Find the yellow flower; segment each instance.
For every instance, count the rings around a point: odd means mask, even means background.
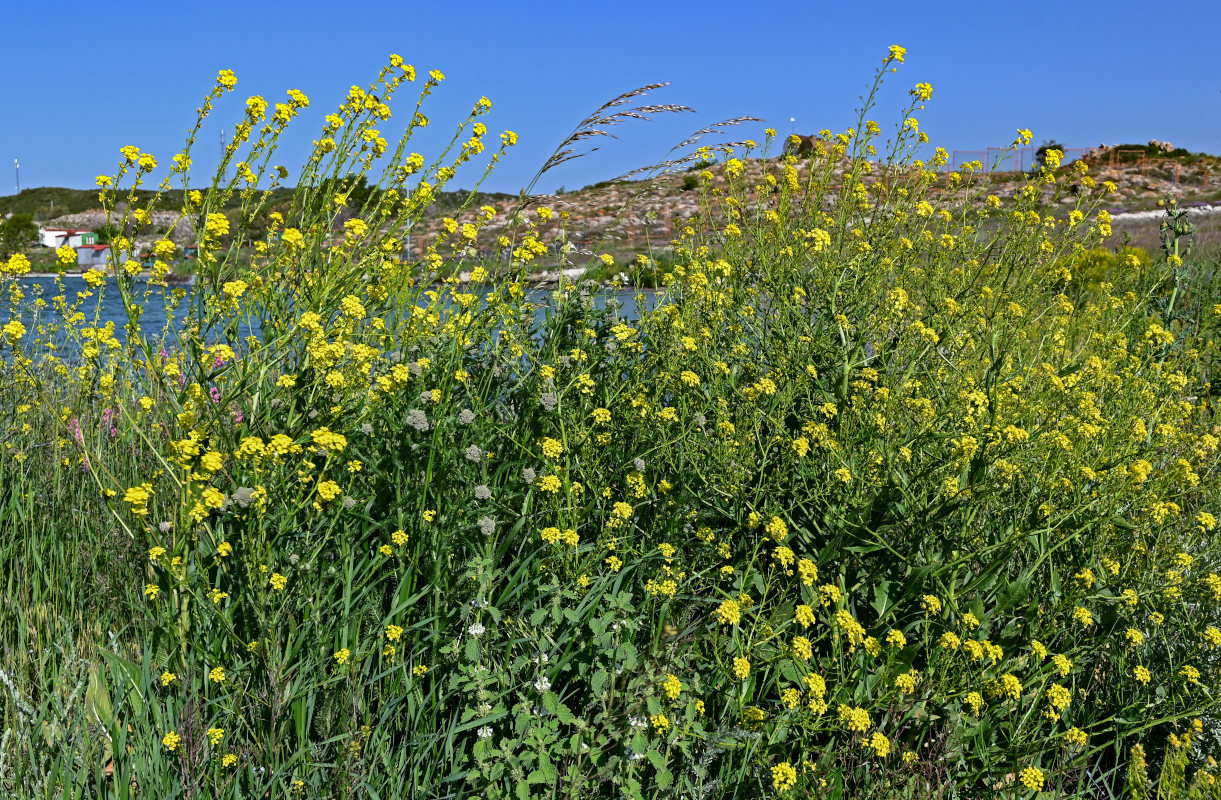
[[[797,779],[797,773],[794,767],[787,761],[776,765],[771,768],[774,789],[778,792],[785,792],[791,789],[795,786]]]
[[[162,743],[165,748],[170,751],[174,751],[181,742],[181,737],[174,731],[172,730],[165,734],[162,740]]]
[[[1141,683],[1147,685],[1150,681],[1152,676],[1150,672],[1145,666],[1138,665],[1133,668],[1132,672],[1135,679]]]
[[[787,535],[787,526],[783,519],[777,516],[772,516],[764,527],[765,532],[773,539],[777,541],[783,541]]]
[[[311,437],[315,444],[324,450],[331,451],[340,452],[346,447],[347,443],[346,437],[340,434],[332,432],[326,427],[322,427],[312,432]]]
[[[219,744],[223,738],[224,734],[224,730],[220,728],[210,728],[205,732],[211,745],[215,746]]]
[[[751,666],[748,659],[741,657],[735,657],[733,660],[733,674],[740,680],[745,680],[749,675]]]
[[[176,680],[177,678],[176,674],[164,670],[160,677],[162,687],[167,686]]]
[[[1047,691],[1048,701],[1050,705],[1057,713],[1061,712],[1071,704],[1071,694],[1068,689],[1059,684],[1053,684]]]
[[[350,658],[350,651],[348,648],[344,648],[334,653],[334,658],[337,663],[341,665],[347,663]]]
[[[662,683],[662,688],[667,697],[672,700],[676,700],[682,692],[683,686],[682,682],[674,675],[670,673]]]
[[[152,487],[151,483],[145,483],[138,486],[127,489],[123,499],[132,506],[132,513],[142,517],[148,515],[148,509],[147,505],[152,496]],[[155,560],[152,556],[150,551],[150,559]]]
[[[412,673],[417,678],[425,676],[430,669],[425,665],[418,665],[413,668]]]
[[[725,600],[719,606],[716,613],[719,623],[727,625],[736,625],[740,621],[741,615],[739,604],[733,600]]]
[[[209,673],[209,679],[213,682],[219,684],[223,683],[226,679],[226,674],[224,668],[219,666],[212,669]]]
[[[1043,790],[1045,780],[1043,772],[1039,768],[1031,766],[1024,769],[1020,772],[1019,778],[1021,782],[1028,790]]]
[[[227,768],[236,765],[238,758],[234,753],[226,753],[222,759],[222,767]]]
[[[4,337],[11,345],[15,345],[27,332],[25,327],[19,320],[12,320],[4,325],[0,330]]]
[[[287,577],[279,573],[273,573],[269,578],[269,584],[274,590],[281,591],[285,589],[287,582]]]
[[[893,45],[889,47],[889,53],[888,57],[900,63],[904,63],[904,58],[907,51],[904,47],[897,45]]]
[[[837,713],[841,723],[850,731],[859,732],[864,732],[868,730],[871,724],[868,712],[864,709],[859,707],[853,707],[842,704],[837,708]]]
[[[888,739],[880,731],[875,731],[867,742],[867,746],[873,749],[879,758],[884,758],[889,754],[891,745]]]

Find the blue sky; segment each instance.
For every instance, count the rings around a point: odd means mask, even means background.
[[[1009,143],[1019,126],[1074,148],[1155,138],[1194,150],[1221,152],[1221,72],[1217,48],[1221,1],[1186,0],[1161,13],[1157,4],[1127,0],[1026,5],[988,0],[932,2],[590,2],[293,2],[128,3],[67,1],[54,4],[8,3],[0,23],[0,195],[14,192],[13,158],[21,158],[21,186],[89,187],[97,174],[114,171],[120,146],[133,144],[166,162],[181,146],[197,105],[222,67],[236,71],[238,90],[221,104],[194,151],[197,170],[215,167],[220,128],[231,129],[245,97],[258,92],[274,102],[292,87],[307,93],[313,104],[284,145],[281,160],[296,172],[325,114],[340,103],[350,84],[367,85],[390,53],[399,53],[422,72],[440,68],[448,78],[430,99],[430,116],[439,130],[456,123],[482,94],[494,101],[488,127],[518,131],[522,141],[485,187],[517,192],[582,116],[618,93],[652,81],[673,84],[653,95],[656,102],[687,104],[698,112],[619,127],[620,140],[601,140],[602,150],[547,174],[538,189],[576,188],[655,161],[689,133],[717,120],[744,115],[759,116],[783,133],[845,128],[891,43],[908,48],[906,62],[889,81],[875,116],[884,128],[896,120],[907,89],[921,80],[932,84],[936,93],[919,117],[934,143],[953,149],[977,149]],[[733,138],[762,137],[763,123],[732,130]],[[407,95],[396,108],[408,118]]]

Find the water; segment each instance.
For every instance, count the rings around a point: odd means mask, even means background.
[[[87,324],[102,327],[113,323],[116,339],[125,340],[128,316],[120,294],[111,281],[109,287],[100,297],[95,290],[94,296],[81,303],[78,310],[86,316]],[[132,300],[139,302],[147,295],[140,320],[141,327],[146,333],[154,335],[164,329],[167,319],[164,293],[179,288],[190,290],[190,286],[149,287],[145,279],[136,279]],[[52,322],[58,319],[58,314],[50,305],[50,298],[57,294],[56,278],[51,277],[30,277],[20,280],[20,286],[26,297],[21,302],[24,322],[31,336],[34,332],[35,311],[34,304],[39,296],[47,301],[47,307],[40,312],[42,322]],[[612,297],[619,302],[618,314],[627,323],[639,320],[641,309],[637,303],[638,290],[598,290],[591,294],[595,308],[603,309]],[[548,308],[554,303],[553,290],[542,288],[527,289],[527,300],[535,305],[535,329],[541,326]],[[63,276],[64,292],[69,302],[75,302],[77,291],[86,291],[88,287],[83,278],[76,276]],[[657,304],[657,292],[643,291],[645,311],[650,310]],[[6,305],[0,305],[0,326],[8,321],[9,311]],[[240,331],[242,337],[261,334],[258,326]],[[427,305],[427,298],[420,297],[420,305]],[[179,319],[184,311],[180,306]]]

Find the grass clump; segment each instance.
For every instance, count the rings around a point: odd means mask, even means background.
[[[1082,193],[1063,223],[1036,210],[1063,185],[1051,164],[1009,202],[987,194],[988,179],[969,168],[949,176],[967,198],[945,206],[933,192],[943,151],[924,163],[913,109],[933,91],[918,83],[891,139],[869,117],[878,87],[904,54],[893,47],[854,126],[807,156],[784,156],[747,184],[741,143],[722,152],[723,186],[699,171],[702,214],[681,230],[666,258],[648,260],[663,288],[655,298],[601,297],[589,283],[530,294],[520,281],[547,246],[534,232],[553,210],[522,207],[505,233],[512,264],[433,285],[422,278],[468,254],[480,222],[454,226],[417,261],[402,261],[401,237],[458,170],[483,156],[490,168],[516,137],[488,135],[482,98],[435,159],[409,152],[421,106],[395,146],[380,134],[393,94],[418,76],[396,56],[367,90],[355,89],[327,122],[286,209],[238,261],[236,240],[286,173],[271,162],[279,134],[308,100],[295,91],[280,105],[252,97],[222,172],[203,191],[190,188],[189,149],[174,159],[185,197],[181,212],[198,230],[200,277],[190,289],[144,283],[123,263],[132,241],[117,241],[115,262],[83,292],[34,298],[14,279],[4,334],[0,555],[14,609],[1,625],[5,679],[0,781],[10,796],[647,797],[1086,795],[1149,791],[1145,755],[1195,788],[1209,782],[1221,624],[1216,521],[1218,439],[1210,384],[1219,314],[1212,265],[1185,262],[1171,241],[1161,256],[1101,262],[1089,250],[1110,233],[1101,190]],[[154,160],[131,147],[117,175],[100,180],[107,202],[142,183]],[[85,311],[101,292],[119,293],[130,317],[124,331],[92,322]],[[337,187],[352,174],[377,187],[357,209]],[[164,303],[170,325],[145,331],[139,319],[150,303]],[[128,203],[119,230],[138,226],[155,200]],[[203,113],[236,82],[223,71]],[[421,104],[442,79],[425,77]]]

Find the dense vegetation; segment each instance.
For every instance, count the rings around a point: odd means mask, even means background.
[[[1064,222],[1042,212],[1065,192],[1056,155],[1011,201],[994,197],[974,164],[949,177],[968,199],[948,205],[932,192],[945,152],[917,160],[924,137],[911,113],[933,90],[917,83],[889,141],[870,117],[873,93],[905,53],[892,47],[856,124],[824,152],[775,160],[751,186],[739,151],[719,153],[728,188],[697,172],[704,213],[679,232],[656,299],[637,298],[638,316],[586,283],[531,297],[518,280],[547,247],[534,233],[551,208],[522,209],[510,230],[514,261],[503,275],[476,269],[470,286],[420,282],[439,262],[462,257],[483,223],[453,224],[418,263],[400,261],[399,237],[464,165],[505,152],[516,135],[489,135],[481,98],[452,148],[431,163],[408,148],[418,112],[397,145],[380,134],[393,94],[417,75],[396,56],[368,90],[355,89],[328,122],[285,207],[235,278],[228,241],[265,211],[274,142],[308,99],[296,91],[280,105],[251,97],[230,154],[234,180],[178,199],[200,234],[200,280],[171,292],[115,266],[83,292],[36,298],[20,283],[25,257],[8,258],[0,408],[0,556],[8,611],[0,619],[0,789],[13,797],[796,797],[1167,796],[1213,793],[1221,557],[1215,542],[1219,444],[1212,383],[1221,306],[1216,266],[1190,260],[1185,226],[1169,226],[1163,253],[1095,251],[1110,222],[1085,164],[1073,169],[1082,191]],[[120,293],[131,314],[126,331],[97,325],[76,309],[100,292]],[[140,185],[157,161],[132,146],[103,192]],[[141,229],[141,210],[180,206],[164,194],[126,206],[115,230]],[[356,173],[380,187],[358,207],[331,182]],[[143,330],[140,308],[164,301],[175,324]],[[237,81],[222,71],[205,114]],[[176,252],[162,239],[158,264]]]

